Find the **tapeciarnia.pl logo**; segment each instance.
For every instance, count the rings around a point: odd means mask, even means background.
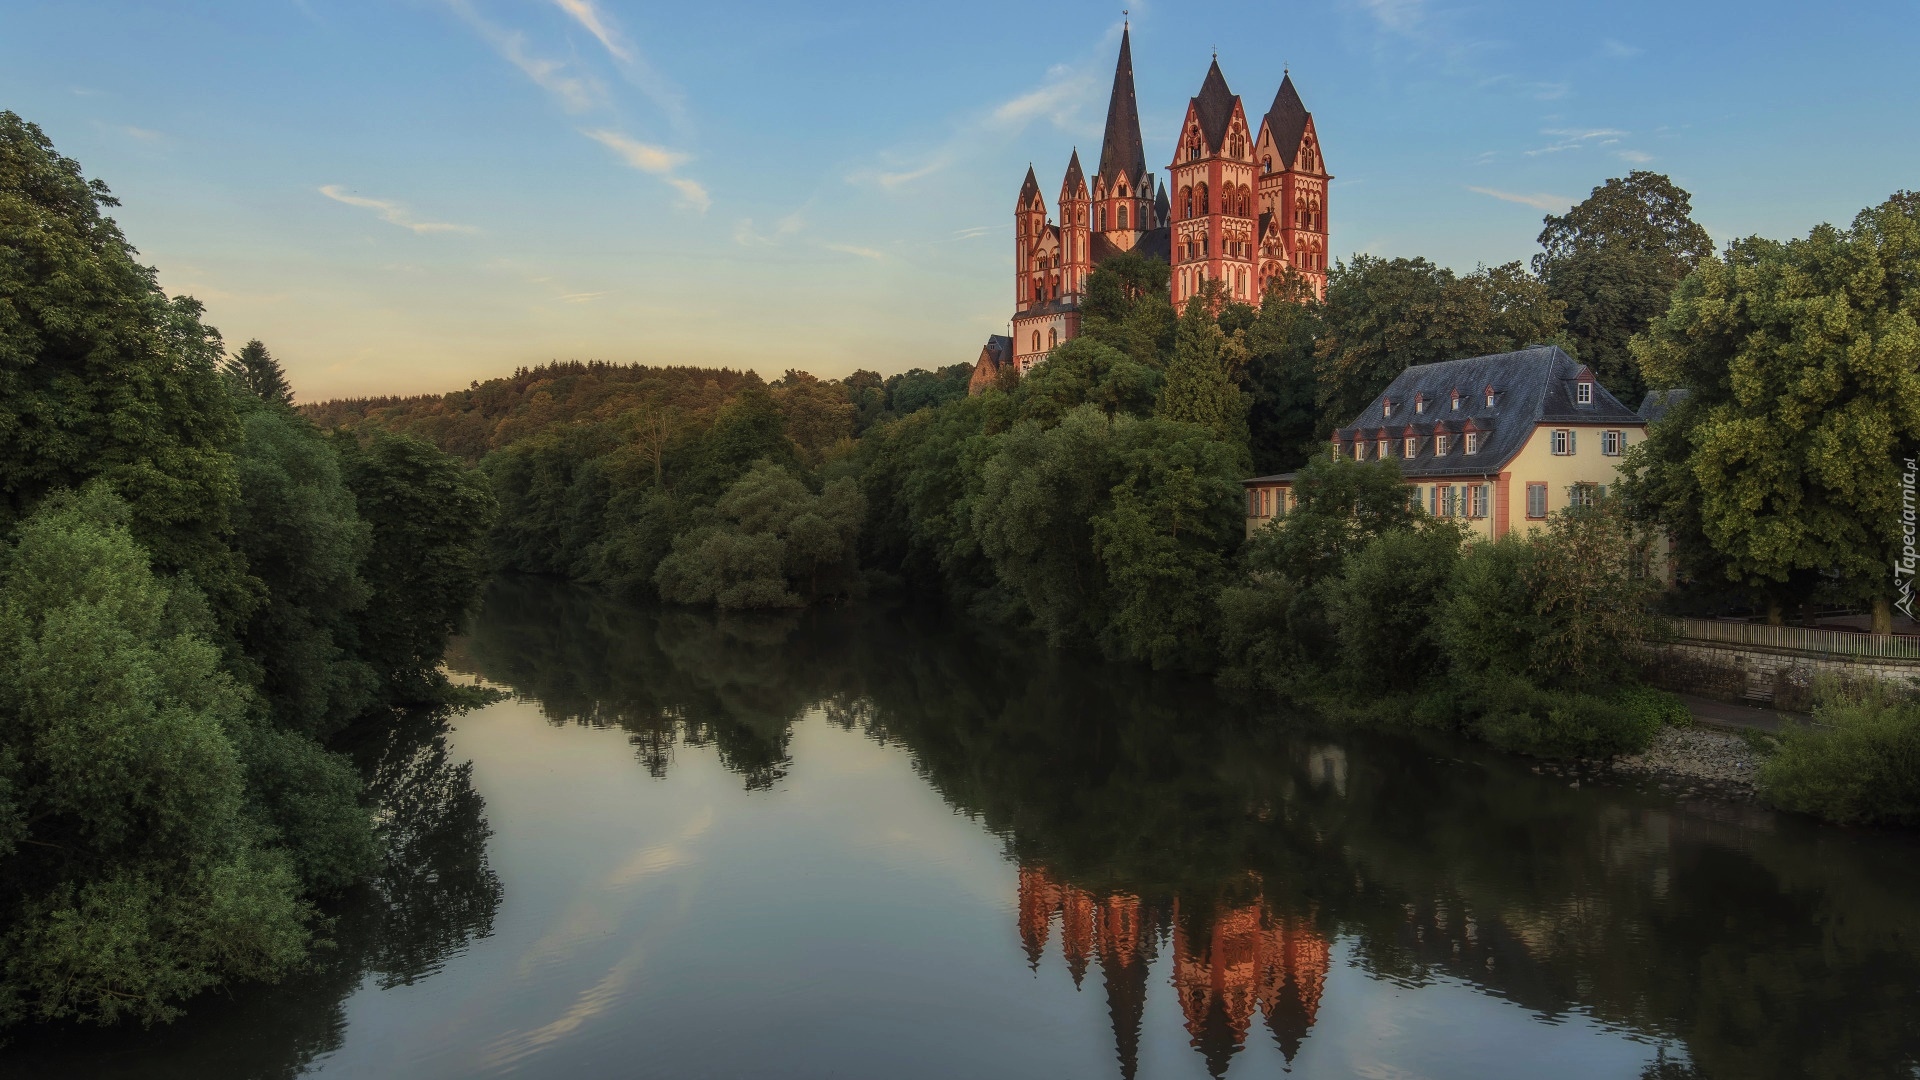
[[[1910,619],[1914,618],[1914,580],[1916,569],[1916,472],[1916,459],[1909,458],[1904,461],[1905,470],[1902,475],[1902,508],[1901,527],[1903,544],[1901,554],[1893,563],[1895,587],[1898,599],[1894,605]]]

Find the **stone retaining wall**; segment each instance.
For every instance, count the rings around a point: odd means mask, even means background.
[[[1849,681],[1878,680],[1920,690],[1920,662],[1875,658],[1857,658],[1747,645],[1682,640],[1651,647],[1646,676],[1656,685],[1670,690],[1691,692],[1722,699],[1763,702],[1788,711],[1807,711],[1811,706],[1811,686],[1818,676],[1833,676]]]

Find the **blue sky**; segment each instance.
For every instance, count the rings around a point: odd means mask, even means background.
[[[0,104],[35,122],[124,201],[116,216],[170,291],[196,294],[233,345],[258,335],[283,358],[302,398],[444,390],[552,358],[809,370],[823,377],[970,361],[1011,312],[1011,208],[1030,160],[1051,202],[1072,147],[1094,165],[1120,27],[1119,5],[642,3],[625,0],[264,0],[160,4],[9,0],[0,9]],[[1187,97],[1197,91],[1212,49],[1251,114],[1261,113],[1290,65],[1336,176],[1329,206],[1335,251],[1425,256],[1460,269],[1529,257],[1543,216],[1636,166],[1666,172],[1694,194],[1696,215],[1719,243],[1740,235],[1793,236],[1920,183],[1920,85],[1910,54],[1920,31],[1920,4],[1446,3],[1435,0],[1338,0],[1322,3],[1138,3],[1131,9],[1137,85],[1150,162],[1165,165]]]

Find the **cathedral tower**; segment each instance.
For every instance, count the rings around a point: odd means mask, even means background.
[[[1172,302],[1177,312],[1209,281],[1222,282],[1227,299],[1251,303],[1258,301],[1258,282],[1255,264],[1257,202],[1254,189],[1253,140],[1240,98],[1230,90],[1215,58],[1197,95],[1190,99],[1170,173],[1172,204]]]
[[[1328,257],[1327,194],[1331,176],[1326,172],[1312,116],[1306,109],[1287,72],[1267,114],[1262,119],[1255,151],[1260,163],[1259,193],[1262,229],[1260,259],[1261,287],[1290,267],[1311,285],[1316,296],[1324,295]]]
[[[1085,294],[1087,276],[1091,270],[1090,197],[1076,149],[1070,160],[1059,198],[1059,226],[1062,255],[1062,296],[1077,300]]]
[[[1098,171],[1092,188],[1093,212],[1092,230],[1104,237],[1107,248],[1114,251],[1133,250],[1144,234],[1162,224],[1155,220],[1153,178],[1147,167],[1137,107],[1130,48],[1130,28],[1124,27],[1111,93]]]

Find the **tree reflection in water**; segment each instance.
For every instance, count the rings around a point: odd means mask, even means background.
[[[1909,836],[1841,832],[1736,804],[1690,802],[1627,788],[1573,789],[1514,760],[1452,742],[1328,731],[1254,703],[1223,700],[1209,685],[1061,655],[904,613],[857,609],[763,618],[639,610],[545,582],[501,581],[455,663],[538,701],[551,721],[625,728],[644,767],[663,776],[679,747],[709,747],[752,788],[775,786],[788,767],[791,725],[818,709],[833,723],[909,749],[920,773],[954,806],[1004,837],[1020,870],[1019,933],[1035,964],[1055,924],[1063,961],[1078,982],[1097,963],[1113,1017],[1120,1076],[1133,1074],[1151,960],[1172,951],[1172,981],[1191,1041],[1217,1076],[1260,1023],[1290,1061],[1314,1025],[1336,942],[1367,976],[1415,987],[1446,979],[1516,1003],[1549,1023],[1574,1013],[1676,1049],[1646,1073],[1654,1077],[1910,1077],[1920,1046],[1920,850]]]
[[[0,1075],[171,1078],[238,1077],[295,1077],[342,1044],[346,1023],[344,1003],[366,979],[388,988],[430,976],[471,942],[490,934],[503,886],[487,862],[489,830],[483,801],[471,784],[471,764],[451,761],[446,741],[449,715],[438,711],[400,715],[386,730],[351,748],[375,808],[385,854],[374,878],[330,906],[329,944],[315,950],[311,969],[275,986],[236,987],[229,995],[211,994],[193,1003],[179,1022],[147,1031],[25,1031],[0,1061]]]

